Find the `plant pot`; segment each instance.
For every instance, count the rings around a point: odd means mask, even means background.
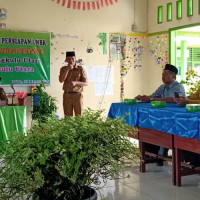
[[[85,188],[84,191],[84,195],[82,199],[83,200],[97,200],[97,194],[95,190],[94,189],[87,186],[85,187],[83,188]]]
[[[79,197],[79,200],[97,200],[97,193],[94,189],[87,186],[84,187],[83,197],[80,199]],[[32,198],[34,200],[36,200],[38,196],[40,200],[47,200],[45,196],[44,198],[44,194],[47,192],[43,191],[45,192],[42,192],[42,196],[41,196],[38,194],[34,194]],[[52,197],[48,196],[48,200],[50,197],[52,200],[56,197]]]

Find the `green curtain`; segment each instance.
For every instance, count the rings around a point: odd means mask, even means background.
[[[9,140],[11,136],[10,132],[11,133],[16,131],[18,132],[26,134],[27,123],[26,118],[26,106],[3,106],[1,107],[0,108],[0,140]]]

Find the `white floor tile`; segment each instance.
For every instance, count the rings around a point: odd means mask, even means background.
[[[182,177],[182,186],[180,187],[173,186],[172,181],[172,171],[170,165],[166,165],[159,167],[154,164],[147,164],[146,167],[146,173],[139,173],[139,166],[137,165],[130,168],[124,168],[120,174],[125,177],[129,176],[129,178],[121,179],[113,181],[109,181],[105,186],[100,192],[109,200],[200,200],[200,175],[195,175],[184,177]],[[101,199],[99,195],[98,200]]]

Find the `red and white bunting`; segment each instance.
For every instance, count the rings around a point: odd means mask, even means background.
[[[113,0],[109,0],[110,4],[113,5]]]
[[[101,0],[101,7],[104,7],[104,0]]]
[[[72,7],[71,6],[71,0],[68,0],[67,7],[68,8]]]
[[[100,9],[100,2],[98,1],[96,1],[96,5],[97,9]]]
[[[83,2],[83,6],[82,9],[85,10],[86,10],[86,4],[87,3]]]
[[[77,9],[76,8],[77,1],[73,1],[73,9]]]
[[[65,6],[66,0],[62,0],[62,6]]]
[[[81,10],[85,11],[83,10],[98,10],[106,6],[114,5],[114,3],[118,3],[120,1],[118,0],[50,0],[57,3],[58,4],[62,5],[64,7],[74,9]]]
[[[90,2],[87,2],[87,9],[90,10]]]
[[[78,10],[82,9],[81,8],[81,3],[83,2],[78,2]]]
[[[109,4],[108,0],[105,0],[106,7],[107,6],[109,6]]]
[[[93,10],[96,10],[95,2],[93,0],[92,5]]]

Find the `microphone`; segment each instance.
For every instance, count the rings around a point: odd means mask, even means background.
[[[12,104],[13,106],[13,101],[15,93],[15,88],[14,90],[13,84],[11,84],[11,88],[12,88],[14,92],[12,96]]]

